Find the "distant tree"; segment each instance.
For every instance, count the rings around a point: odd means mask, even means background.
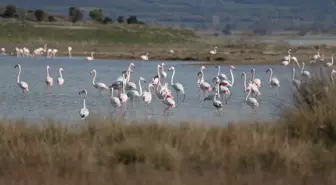
[[[96,21],[98,22],[102,22],[104,17],[103,10],[98,8],[96,9],[94,9],[89,12],[89,15],[91,19]]]
[[[35,10],[34,14],[38,22],[39,21],[40,22],[45,20],[45,19],[47,15],[48,14],[44,11],[39,9],[37,10]]]
[[[106,16],[103,20],[102,23],[104,24],[108,24],[113,23],[113,22],[112,18]]]
[[[127,20],[127,24],[137,24],[138,22],[137,17],[135,16],[129,16],[131,17],[127,18],[126,22]]]
[[[138,24],[144,24],[146,23],[142,21],[138,21],[137,25]]]
[[[222,30],[222,34],[223,33],[226,35],[231,35],[231,32],[232,28],[231,24],[226,24],[225,28]]]
[[[120,23],[124,23],[124,16],[118,16],[117,20],[118,22],[118,23],[122,24]]]
[[[82,20],[84,16],[83,11],[76,7],[70,7],[69,10],[69,21],[73,22],[74,23],[75,23]]]
[[[3,14],[3,17],[7,17],[10,18],[15,16],[16,12],[16,7],[13,5],[7,5]]]
[[[57,22],[57,21],[55,17],[56,16],[50,15],[48,17],[48,21],[51,22]]]

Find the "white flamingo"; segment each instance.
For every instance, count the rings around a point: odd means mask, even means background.
[[[333,53],[331,57],[331,62],[329,62],[325,63],[326,67],[332,67],[333,65],[334,60],[333,57]]]
[[[297,89],[299,89],[301,85],[301,81],[297,79],[295,79],[295,69],[293,66],[292,71],[292,85]]]
[[[306,63],[302,62],[301,75],[304,77],[310,78],[310,72],[306,70],[304,70],[305,64]]]
[[[30,50],[28,48],[24,47],[23,50],[23,55],[28,57],[32,55],[30,55]]]
[[[133,72],[131,68],[133,67],[134,69],[135,67],[134,63],[130,63],[128,67],[128,69],[126,75],[126,91],[132,90],[136,90],[137,88],[135,83],[134,82],[130,82],[131,74],[131,72]]]
[[[2,55],[6,55],[6,53],[5,48],[1,48]]]
[[[213,105],[216,109],[218,113],[218,115],[220,115],[220,111],[222,108],[222,103],[219,99],[218,96],[220,96],[219,89],[218,87],[217,90],[217,91],[214,96],[213,101]]]
[[[251,71],[252,75],[252,81],[255,85],[256,83],[256,85],[259,89],[261,86],[261,80],[258,78],[256,78],[256,71],[253,67]]]
[[[141,59],[146,61],[149,60],[149,54],[147,52],[145,55],[141,55],[140,57]]]
[[[56,57],[56,53],[59,51],[57,49],[53,49],[51,55],[52,53],[52,58],[55,58]]]
[[[122,111],[124,116],[125,116],[125,112],[128,99],[128,97],[126,93],[125,92],[126,81],[123,81],[122,84],[122,91],[120,93],[119,98],[123,106],[122,107]]]
[[[15,48],[17,57],[21,57],[20,49],[17,47]]]
[[[45,80],[47,87],[52,87],[53,83],[53,79],[50,75],[49,70],[50,66],[48,64],[46,67],[46,79]]]
[[[161,65],[160,77],[163,81],[160,82],[165,83],[166,83],[167,74],[164,69],[165,64],[163,62]]]
[[[134,107],[134,101],[136,98],[140,98],[142,95],[142,90],[141,81],[144,81],[146,83],[145,79],[142,77],[141,76],[138,82],[139,86],[139,91],[141,92],[139,92],[136,90],[130,90],[126,92],[128,93],[126,93],[129,98],[132,102],[133,109]]]
[[[226,80],[228,80],[227,76],[225,74],[221,73],[220,72],[220,66],[216,66],[216,67],[218,70],[217,75],[221,81]]]
[[[172,107],[175,107],[175,102],[172,98],[168,97],[168,96],[167,92],[164,96],[163,102],[165,106],[166,104],[166,108],[164,109],[164,113],[166,113],[166,111],[168,116],[168,109]],[[167,91],[167,89],[164,90]]]
[[[79,114],[82,120],[83,120],[89,115],[89,111],[86,107],[86,102],[87,92],[85,89],[81,91],[80,90],[79,94],[83,94],[84,92],[83,107],[79,112]]]
[[[110,88],[111,97],[110,98],[110,102],[115,109],[116,112],[117,107],[121,107],[121,103],[120,99],[114,96],[114,93],[113,90],[114,92],[113,88]]]
[[[179,99],[178,93],[179,95],[179,93],[183,94],[184,97],[183,98],[182,102],[184,102],[186,95],[184,90],[184,86],[180,83],[174,83],[173,81],[175,74],[175,68],[176,67],[172,66],[167,70],[169,71],[173,71],[173,73],[171,77],[171,85],[174,89],[176,93],[177,99],[177,103]]]
[[[249,96],[251,92],[250,90],[247,95],[245,100],[247,105],[249,105],[256,113],[256,108],[259,107],[259,103],[258,103],[257,99],[253,98],[254,97],[249,97]]]
[[[149,110],[149,104],[151,103],[152,99],[151,87],[152,88],[153,88],[153,84],[149,83],[148,87],[148,91],[144,91],[142,95],[142,98],[146,106],[146,113],[148,116]]]
[[[47,50],[47,58],[51,58],[52,56],[52,50],[53,49],[49,48]]]
[[[204,79],[204,72],[202,71],[198,73],[198,76],[201,76],[200,79],[199,83],[200,82],[199,86],[200,84],[200,88],[203,93],[203,98],[202,98],[203,100],[206,96],[207,97],[209,91],[213,90],[212,89],[209,83],[205,82]]]
[[[68,52],[69,58],[72,58],[72,52],[71,54],[72,49],[73,48],[69,46],[68,48]]]
[[[310,63],[315,63],[316,61],[321,59],[320,52],[319,54],[319,49],[317,49],[316,52],[315,56],[314,54],[310,61]]]
[[[272,68],[268,68],[266,71],[266,73],[270,72],[269,79],[269,84],[273,87],[271,88],[275,88],[276,86],[277,90],[277,94],[279,94],[279,91],[280,83],[278,79],[274,77],[271,76],[273,76],[273,72]]]
[[[59,86],[62,86],[64,82],[64,79],[62,73],[63,71],[64,73],[64,69],[63,68],[59,68],[59,75],[57,79],[57,84],[58,82]]]
[[[109,87],[105,84],[101,82],[95,82],[96,76],[97,73],[95,69],[94,69],[90,71],[90,74],[94,73],[94,76],[92,82],[93,87],[99,90],[99,98],[101,94],[101,92],[104,88],[105,89],[109,89]]]
[[[91,61],[94,59],[94,55],[93,57],[94,53],[95,52],[91,52],[91,56],[87,57],[86,56],[86,60]]]
[[[13,67],[15,68],[19,68],[19,71],[17,77],[17,83],[18,85],[21,89],[23,93],[26,92],[30,91],[29,90],[28,84],[26,82],[22,81],[20,81],[21,70],[21,66],[22,65],[18,64]]]

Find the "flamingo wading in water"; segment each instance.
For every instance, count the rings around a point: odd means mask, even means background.
[[[57,84],[58,82],[59,86],[62,86],[64,82],[64,79],[62,73],[63,71],[64,73],[64,69],[63,68],[59,68],[59,75],[57,79]]]
[[[19,71],[17,77],[17,83],[20,88],[21,88],[23,93],[26,92],[30,91],[29,90],[28,85],[26,82],[22,81],[20,81],[21,69],[21,68],[20,64],[18,64],[13,67],[15,68],[19,68]]]
[[[179,101],[179,97],[178,95],[179,93],[183,94],[184,97],[183,98],[182,102],[184,102],[186,94],[185,95],[184,86],[180,83],[174,83],[173,81],[175,73],[175,67],[173,66],[169,68],[168,71],[173,71],[173,73],[171,77],[171,85],[174,89],[176,91],[177,101],[177,102]]]
[[[146,106],[146,112],[147,116],[149,112],[149,105],[151,102],[152,98],[152,94],[150,89],[155,87],[153,85],[152,83],[149,83],[148,87],[148,91],[144,91],[142,95],[143,100]]]
[[[280,83],[278,79],[274,77],[272,79],[273,73],[273,72],[272,68],[268,68],[266,71],[267,74],[269,72],[270,74],[269,79],[269,83],[274,89],[276,86],[277,90],[277,94],[279,94],[279,91]]]
[[[82,120],[83,120],[89,115],[89,111],[86,107],[86,103],[87,91],[85,89],[81,91],[80,90],[79,94],[84,94],[83,104],[83,108],[79,111],[79,114]]]
[[[48,88],[48,90],[50,86],[51,88],[53,84],[53,78],[50,76],[49,71],[50,66],[48,65],[47,64],[46,71],[46,77],[45,81]]]
[[[105,89],[109,89],[109,87],[105,84],[101,82],[95,82],[96,77],[96,73],[97,73],[95,69],[94,69],[90,71],[90,74],[94,73],[94,76],[92,82],[93,87],[99,90],[99,98],[101,94],[101,92],[104,88]]]

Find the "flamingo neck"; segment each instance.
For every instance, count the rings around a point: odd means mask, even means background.
[[[131,73],[130,70],[130,66],[127,72],[127,77],[126,82],[129,82],[130,80]]]
[[[220,74],[220,66],[218,66],[218,71],[217,76],[221,75]]]
[[[83,101],[83,107],[86,108],[86,100],[85,99],[86,95],[85,94]]]
[[[333,59],[333,56],[332,54],[331,61],[332,66],[334,61]]]
[[[47,77],[50,77],[49,72],[49,68],[47,68],[46,73],[47,73]]]
[[[332,70],[331,75],[331,79],[333,86],[334,84],[334,79],[333,74],[334,72]]]
[[[171,77],[171,85],[175,84],[173,82],[173,81],[175,73],[175,69],[173,69],[173,73]]]
[[[143,94],[142,89],[141,82],[140,78],[138,82],[139,86],[139,89],[140,93],[138,94],[142,95]]]
[[[93,58],[93,53],[91,53],[91,57],[93,60],[94,56]]]
[[[247,95],[245,100],[247,101],[251,92],[251,90],[250,90]]]
[[[114,90],[115,89],[111,88],[111,100],[114,96]]]
[[[220,92],[219,83],[216,84],[217,92],[217,96],[219,99],[220,96]],[[215,95],[215,97],[216,97],[216,96]],[[218,100],[218,99],[217,98],[217,100]]]
[[[271,80],[273,73],[272,69],[270,70],[269,83],[271,82]]]
[[[20,65],[19,67],[19,71],[17,77],[17,83],[21,82],[20,81],[21,67]]]
[[[305,63],[302,63],[301,73],[303,73],[305,65]]]
[[[293,67],[292,72],[292,80],[296,79],[295,78],[295,69]]]
[[[246,75],[247,74],[243,73],[244,77],[244,89],[246,89],[247,88]]]
[[[59,74],[60,78],[63,78],[62,73],[61,69],[60,71],[59,69]]]
[[[95,83],[96,75],[96,71],[94,71],[94,76],[92,82],[93,85],[97,84]]]
[[[234,78],[232,69],[230,68],[231,79],[231,83],[233,86],[234,82]]]

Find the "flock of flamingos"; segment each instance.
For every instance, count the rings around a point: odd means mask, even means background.
[[[145,90],[142,89],[141,81],[147,83],[145,79],[141,76],[138,82],[138,89],[136,83],[130,81],[133,70],[135,66],[134,63],[130,63],[127,69],[121,73],[122,75],[113,83],[109,86],[104,83],[95,81],[98,72],[94,69],[89,72],[93,75],[92,86],[98,90],[99,96],[103,90],[110,90],[110,101],[115,110],[120,107],[124,116],[127,102],[129,99],[133,104],[135,99],[142,99],[146,107],[146,113],[148,114],[148,107],[152,100],[153,95],[162,101],[165,106],[164,113],[168,115],[168,110],[176,106],[176,102],[180,101],[184,102],[186,94],[184,87],[181,83],[174,83],[175,67],[169,67],[168,71],[172,72],[169,85],[165,64],[157,65],[157,73],[148,84],[148,88]],[[197,81],[197,86],[199,90],[199,96],[202,101],[208,100],[213,101],[213,105],[219,115],[224,103],[226,105],[232,94],[230,90],[235,84],[233,72],[236,68],[230,64],[229,69],[231,79],[229,79],[226,74],[220,72],[220,66],[216,66],[218,73],[212,80],[211,84],[204,80],[204,74],[205,66],[201,66],[200,70],[197,74],[199,78]],[[261,80],[256,77],[255,69],[251,69],[252,78],[247,84],[246,80],[247,76],[245,72],[241,73],[241,78],[244,78],[244,92],[248,94],[245,99],[246,104],[252,108],[256,113],[259,106],[258,97],[260,94]],[[309,71],[305,69],[305,62],[300,66],[297,58],[291,55],[291,51],[289,48],[288,54],[282,58],[281,65],[286,66],[293,62],[292,75],[292,83],[295,88],[299,88],[302,80],[310,79],[311,75]],[[32,55],[27,48],[20,49],[16,48],[17,57],[28,56],[39,57],[46,53],[46,57],[51,58],[55,57],[58,49],[48,49],[44,46],[33,51]],[[275,90],[277,95],[279,93],[280,81],[275,77],[273,77],[273,69],[269,67],[266,71],[269,75],[268,84]],[[321,56],[318,49],[312,57],[310,63],[322,62],[326,67],[331,68],[333,67],[333,54],[330,62],[326,62],[323,55]],[[18,68],[17,83],[23,93],[28,92],[29,88],[28,84],[24,81],[20,81],[21,67],[19,63],[13,67]],[[85,102],[87,94],[87,90],[83,89],[79,94],[84,94],[83,107],[79,112],[81,119],[84,119],[90,114]],[[45,82],[48,87],[53,87],[53,79],[49,73],[49,66],[47,66]],[[64,68],[59,68],[59,75],[57,78],[57,85],[62,86],[64,82],[62,74]],[[296,79],[295,70],[295,64],[301,68],[301,80]],[[217,46],[208,53],[214,55],[217,53]],[[330,73],[333,84],[333,76],[336,72],[333,68]],[[140,57],[143,60],[148,60],[148,53]],[[90,56],[85,59],[89,60],[93,60],[93,51]],[[70,58],[72,48],[68,46],[69,56]],[[176,98],[172,95],[171,87],[175,92]],[[1,48],[2,53],[5,54],[5,49]],[[171,54],[175,51],[170,50]],[[179,96],[183,95],[182,100]]]

